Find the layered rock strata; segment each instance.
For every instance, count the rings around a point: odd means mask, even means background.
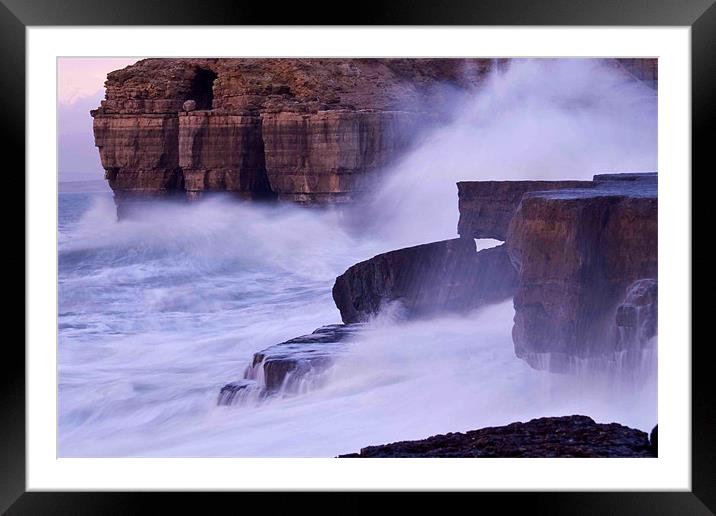
[[[353,266],[336,279],[332,295],[345,323],[365,321],[386,310],[400,317],[417,317],[447,312],[462,312],[514,297],[515,316],[512,333],[516,355],[534,367],[559,372],[575,371],[586,360],[596,359],[595,363],[639,364],[642,351],[651,347],[657,332],[657,173],[595,175],[593,181],[498,181],[458,183],[461,238],[387,252]],[[476,253],[473,237],[506,239],[506,244]]]
[[[468,181],[457,183],[458,193],[458,206],[459,212],[458,233],[461,237],[472,238],[489,238],[505,241],[508,227],[511,220],[525,193],[533,191],[544,191],[577,188],[591,188],[595,183],[588,181]]]
[[[243,197],[260,198],[278,197],[302,203],[344,202],[368,188],[378,170],[392,162],[407,148],[419,128],[442,113],[450,97],[446,84],[459,88],[473,87],[497,62],[489,59],[147,59],[107,75],[105,100],[93,111],[95,140],[107,178],[120,208],[127,202],[176,194],[193,199],[207,192],[231,192]]]
[[[105,171],[105,177],[114,192],[119,214],[129,211],[128,204],[149,198],[169,196],[181,189],[183,184],[182,170],[179,166],[178,137],[178,116],[169,114],[152,114],[135,115],[109,114],[94,120],[95,143],[99,150],[101,161]]]
[[[463,433],[451,433],[433,436],[422,440],[398,442],[362,448],[360,452],[338,456],[345,458],[403,458],[414,457],[453,458],[512,457],[516,458],[541,457],[547,458],[588,457],[592,458],[623,457],[648,458],[656,456],[656,434],[654,433],[654,446],[650,443],[648,435],[644,432],[614,423],[600,425],[587,416],[575,415],[571,416],[538,418],[525,423],[513,423],[505,426],[484,428]]]
[[[368,190],[374,182],[377,171],[391,163],[410,143],[420,125],[428,115],[401,111],[363,111],[333,110],[310,114],[285,112],[262,114],[262,131],[266,152],[266,167],[271,188],[280,198],[302,203],[349,202],[355,195]]]
[[[413,317],[437,314],[443,312],[463,312],[510,298],[515,293],[517,276],[510,262],[504,245],[478,252],[473,239],[452,239],[383,253],[351,267],[343,274],[337,278],[333,288],[333,298],[345,323],[366,321],[393,303],[398,316]]]
[[[310,334],[291,339],[255,353],[241,380],[227,384],[220,391],[217,403],[221,405],[240,404],[249,401],[257,401],[276,395],[292,395],[317,387],[323,380],[323,374],[345,347],[346,341],[360,331],[361,325],[344,325],[340,324],[321,327]]]
[[[251,198],[280,198],[307,204],[320,204],[349,201],[369,188],[381,170],[395,161],[411,144],[420,130],[445,115],[457,91],[477,88],[491,70],[509,65],[507,59],[147,59],[107,75],[106,96],[97,110],[92,111],[95,142],[120,211],[125,203],[156,197],[196,198],[208,192],[228,192]],[[657,60],[606,60],[625,75],[656,87]]]
[[[183,178],[183,189],[188,197],[195,198],[206,192],[233,192],[245,197],[254,198],[273,197],[266,171],[260,117],[217,113],[210,111],[193,111],[179,114],[178,144],[179,164]]]
[[[550,370],[568,371],[575,366],[575,360],[613,354],[619,347],[619,339],[615,335],[618,308],[621,303],[632,304],[627,293],[638,280],[657,277],[657,218],[658,206],[656,173],[595,176],[594,187],[588,188],[524,193],[506,234],[508,254],[519,275],[517,292],[514,298],[515,318],[513,333],[516,354],[538,369],[548,362]],[[621,326],[627,325],[627,313],[632,311],[624,307],[621,311]],[[653,324],[646,333],[656,332]],[[542,360],[549,353],[549,361]]]
[[[657,265],[657,174],[599,174],[590,182],[503,182],[461,183],[462,192],[470,192],[470,203],[460,204],[461,218],[469,236],[503,236],[507,243],[478,252],[474,238],[468,237],[425,244],[381,254],[353,266],[335,280],[332,295],[345,324],[324,327],[309,335],[293,339],[256,353],[242,380],[224,386],[219,396],[218,404],[230,404],[251,398],[260,399],[280,392],[293,393],[317,384],[346,338],[386,308],[400,317],[417,317],[448,312],[464,312],[514,297],[515,321],[512,333],[516,354],[534,367],[568,373],[584,359],[596,358],[609,360],[623,351],[638,352],[650,345],[657,333],[658,304]],[[481,198],[488,208],[479,206]]]

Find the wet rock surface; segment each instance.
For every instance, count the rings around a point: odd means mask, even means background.
[[[346,458],[377,458],[438,457],[446,458],[511,457],[515,458],[542,457],[655,457],[647,433],[615,423],[599,424],[587,416],[574,415],[570,416],[538,418],[525,423],[513,423],[505,426],[484,428],[463,433],[451,433],[433,436],[422,440],[398,442],[362,448],[360,452],[338,456]]]
[[[574,358],[596,357],[616,352],[619,344],[615,331],[618,306],[626,301],[628,289],[638,280],[657,277],[657,174],[624,174],[617,177],[612,175],[595,176],[594,186],[590,188],[525,193],[510,224],[506,244],[510,258],[518,272],[519,278],[517,292],[514,298],[515,318],[513,333],[516,354],[538,368],[544,367],[545,361],[540,357],[550,353],[549,368],[559,372],[568,371]],[[627,314],[631,309],[623,308],[620,318],[621,325],[629,326]]]
[[[617,338],[617,349],[631,349],[644,347],[648,341],[657,335],[658,311],[658,283],[656,279],[640,279],[628,287],[625,300],[617,309],[616,316]]]
[[[346,341],[360,331],[363,326],[358,324],[348,325],[338,324],[321,327],[310,334],[297,337],[270,347],[254,354],[252,362],[247,368],[242,379],[225,385],[220,391],[217,405],[232,405],[248,399],[260,399],[279,394],[295,394],[318,386],[322,380],[321,374],[332,364],[335,358],[345,349]]]
[[[480,238],[490,238],[505,241],[509,224],[525,193],[533,191],[545,191],[562,189],[589,188],[593,187],[595,183],[588,181],[466,181],[457,183],[459,212],[458,233],[461,237]]]
[[[345,323],[363,322],[376,315],[390,303],[396,303],[397,315],[407,318],[449,312],[467,311],[507,299],[515,293],[517,276],[507,256],[505,245],[477,252],[475,241],[469,238],[449,240],[416,246],[381,254],[351,267],[343,274],[337,278],[333,288],[333,298]]]

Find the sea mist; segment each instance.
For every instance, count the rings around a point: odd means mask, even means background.
[[[656,92],[595,60],[519,60],[456,100],[450,119],[435,127],[425,127],[421,139],[392,169],[381,171],[382,181],[365,203],[345,211],[304,209],[286,205],[264,206],[220,196],[192,204],[159,203],[145,207],[139,218],[116,222],[110,193],[60,193],[59,245],[59,456],[333,456],[371,445],[554,415],[586,414],[601,422],[616,421],[648,431],[656,422],[656,354],[646,359],[643,371],[624,384],[583,375],[558,375],[536,370],[515,357],[510,332],[514,313],[511,300],[468,314],[407,322],[386,312],[370,323],[364,333],[351,341],[318,387],[302,394],[245,406],[216,406],[220,387],[241,377],[255,351],[341,320],[329,294],[335,277],[352,264],[389,249],[457,237],[457,180],[586,179],[596,173],[657,170]]]

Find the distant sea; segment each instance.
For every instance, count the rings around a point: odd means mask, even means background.
[[[111,193],[111,190],[107,184],[107,182],[103,180],[80,180],[76,181],[60,181],[58,184],[58,189],[59,193],[100,193],[102,192]]]

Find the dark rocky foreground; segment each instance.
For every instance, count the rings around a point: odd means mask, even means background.
[[[433,436],[422,440],[397,442],[363,448],[358,452],[338,456],[345,458],[407,458],[412,457],[453,458],[504,457],[520,458],[587,457],[591,458],[632,457],[656,457],[656,447],[650,444],[648,435],[644,432],[614,423],[600,425],[587,416],[573,415],[571,416],[538,418],[525,423],[520,422],[498,427],[490,427],[463,433],[451,433]]]
[[[319,385],[322,379],[321,375],[330,366],[334,359],[344,348],[346,340],[357,333],[363,325],[332,325],[321,327],[310,334],[291,339],[265,349],[254,354],[252,362],[247,368],[242,379],[225,385],[219,393],[217,405],[239,404],[248,399],[258,400],[279,394],[295,394],[304,389],[308,389]]]

